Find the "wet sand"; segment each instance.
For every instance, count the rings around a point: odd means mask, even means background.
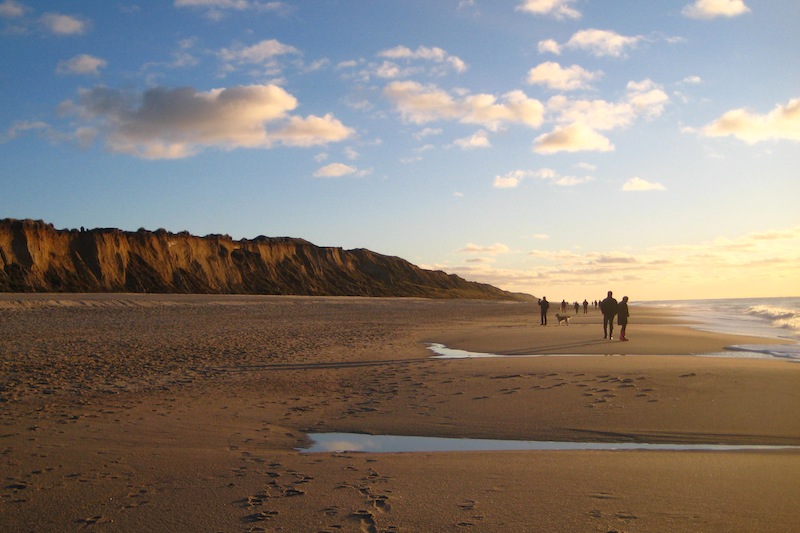
[[[634,451],[570,451],[300,454],[308,431],[533,440],[800,445],[800,365],[788,361],[693,357],[686,355],[719,352],[731,344],[763,343],[763,339],[726,336],[689,329],[678,317],[632,305],[627,343],[603,340],[600,313],[575,316],[569,326],[539,326],[538,309],[530,304],[402,299],[124,295],[0,295],[0,466],[0,531],[407,531],[796,531],[796,495],[800,489],[800,451],[696,452]],[[459,360],[431,360],[430,341],[463,350],[508,354],[584,354],[588,357],[548,357]]]

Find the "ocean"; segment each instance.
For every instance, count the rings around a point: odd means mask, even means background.
[[[800,361],[800,297],[784,297],[780,298],[713,299],[697,300],[646,301],[640,304],[673,310],[690,320],[697,323],[694,328],[723,333],[751,335],[764,338],[764,344],[735,345],[727,347],[727,352],[708,355],[772,358],[783,358]],[[794,344],[778,344],[770,343],[770,339],[792,340]]]

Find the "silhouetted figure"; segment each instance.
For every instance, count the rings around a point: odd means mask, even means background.
[[[603,320],[604,338],[613,339],[613,331],[614,317],[618,310],[618,301],[612,297],[612,291],[608,291],[607,297],[598,304],[603,315]]]
[[[575,314],[577,315],[579,312],[580,304],[576,301],[574,304]]]
[[[540,307],[541,321],[541,325],[547,325],[547,312],[549,308],[549,303],[546,299],[546,297],[544,297],[538,301]]]
[[[565,300],[562,300],[561,305],[561,312],[562,314],[566,314],[567,308],[567,304]]]
[[[584,314],[587,314],[588,312],[588,308],[589,302],[586,300],[584,300],[582,306],[583,304],[583,308]]]
[[[617,314],[618,320],[618,325],[620,325],[620,341],[626,341],[630,340],[626,337],[626,328],[629,315],[628,307],[627,303],[629,299],[627,296],[624,296],[618,306],[618,310]]]

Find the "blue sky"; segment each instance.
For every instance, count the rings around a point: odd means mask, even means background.
[[[602,297],[608,289],[636,300],[800,295],[800,62],[800,3],[795,0],[613,0],[339,0],[204,0],[83,2],[0,0],[0,217],[44,219],[59,228],[108,227],[228,234],[237,239],[261,235],[301,237],[321,246],[368,249],[506,289],[572,301]]]

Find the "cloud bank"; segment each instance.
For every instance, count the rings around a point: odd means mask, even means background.
[[[299,117],[288,114],[298,106],[296,98],[277,85],[251,85],[219,89],[203,92],[188,87],[172,89],[161,87],[150,89],[139,95],[102,87],[80,91],[78,101],[69,101],[62,105],[62,111],[78,118],[84,127],[95,128],[111,151],[148,159],[176,159],[188,157],[208,148],[232,149],[241,148],[270,148],[277,144],[292,146],[316,146],[344,140],[353,135],[353,131],[331,115]]]
[[[749,144],[772,140],[786,140],[800,142],[800,99],[792,99],[785,105],[778,105],[771,111],[763,115],[759,115],[745,109],[737,109],[726,112],[719,118],[704,127],[702,131],[706,136],[715,137],[733,136]]]

